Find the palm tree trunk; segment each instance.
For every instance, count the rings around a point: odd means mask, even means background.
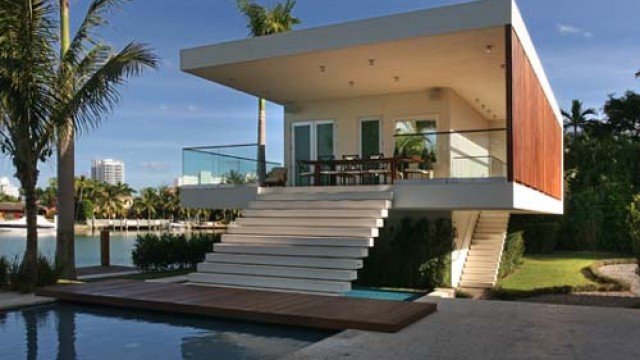
[[[58,217],[56,251],[56,261],[62,268],[61,277],[69,279],[76,279],[75,265],[74,230],[74,164],[75,160],[74,151],[74,136],[72,120],[68,119],[68,128],[64,135],[59,141],[58,148],[58,163],[57,170],[58,192]],[[69,0],[60,0],[61,57],[64,55],[69,47],[70,40],[69,29]]]
[[[32,170],[27,170],[28,173],[22,182],[25,193],[25,209],[27,228],[27,239],[26,250],[23,261],[23,266],[30,271],[31,285],[33,288],[37,283],[38,279],[37,269],[38,247],[37,216],[36,180]]]
[[[264,186],[264,181],[266,177],[266,103],[265,99],[261,98],[259,100],[258,132],[258,137],[257,141],[258,145],[258,152],[257,156],[258,160],[257,168],[258,178],[258,182],[260,186]]]

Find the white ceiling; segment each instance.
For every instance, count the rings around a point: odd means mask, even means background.
[[[488,28],[378,43],[331,50],[327,50],[188,70],[189,72],[218,83],[282,104],[290,104],[306,101],[417,91],[435,87],[450,87],[489,118],[505,119],[506,115],[506,71],[503,67],[505,60],[505,29],[502,25]],[[487,46],[491,46],[491,51],[487,52]],[[492,110],[488,116],[487,109]]]

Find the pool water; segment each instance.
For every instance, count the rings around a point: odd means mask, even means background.
[[[6,313],[0,313],[0,359],[163,359],[268,359],[279,358],[333,334],[329,332],[236,321],[230,321],[190,316],[138,311],[130,311],[112,308],[74,305],[62,303],[57,303],[50,305],[32,307]]]
[[[412,301],[427,294],[420,292],[397,291],[393,290],[386,290],[374,288],[360,287],[355,287],[350,291],[343,294],[348,297],[382,300],[405,301]]]

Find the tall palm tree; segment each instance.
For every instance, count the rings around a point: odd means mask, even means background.
[[[152,217],[156,214],[159,201],[157,191],[153,188],[149,187],[141,190],[140,197],[136,198],[139,207],[143,209],[147,216],[148,222],[148,226],[150,226]]]
[[[562,110],[562,114],[564,119],[564,125],[565,129],[573,128],[573,137],[577,136],[578,128],[581,128],[591,120],[590,117],[596,115],[596,112],[593,108],[583,109],[583,103],[578,100],[573,100],[570,112]]]
[[[62,267],[62,277],[75,278],[74,221],[74,138],[76,134],[97,126],[119,101],[118,87],[124,84],[128,78],[138,75],[146,68],[156,68],[156,58],[147,46],[135,41],[128,43],[122,50],[118,51],[95,36],[94,31],[107,23],[106,18],[113,8],[121,4],[124,0],[92,0],[84,19],[80,24],[72,39],[69,35],[69,0],[60,0],[60,41],[61,49],[57,69],[57,87],[56,102],[52,116],[57,132],[59,194],[58,198],[59,220],[56,251],[56,260]],[[44,2],[44,0],[29,0],[35,2]]]
[[[252,0],[237,0],[237,5],[239,10],[248,20],[247,28],[249,29],[250,36],[255,37],[266,36],[290,31],[294,25],[299,24],[300,20],[292,15],[292,11],[296,4],[295,0],[287,0],[283,3],[279,3],[268,9],[257,4]],[[258,119],[258,167],[257,171],[259,184],[263,185],[266,174],[266,102],[264,98],[259,98],[258,105],[259,112]]]
[[[47,0],[18,1],[10,0],[0,0],[0,151],[10,156],[16,169],[16,175],[24,192],[27,229],[27,238],[26,249],[22,265],[28,282],[25,287],[34,286],[37,282],[37,271],[36,266],[38,253],[36,219],[37,211],[36,186],[39,176],[38,163],[49,158],[52,152],[56,125],[51,114],[56,101],[55,86],[56,80],[56,57],[53,44],[55,37],[55,24],[52,18],[52,8]]]

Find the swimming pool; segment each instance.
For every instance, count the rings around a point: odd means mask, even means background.
[[[63,360],[79,359],[271,359],[280,357],[334,334],[330,332],[236,321],[230,321],[199,317],[150,312],[132,311],[111,308],[59,303],[0,313],[0,359],[44,359],[55,358]]]
[[[391,290],[367,287],[354,287],[351,291],[344,293],[345,296],[357,298],[362,298],[380,300],[407,301],[412,301],[427,294],[423,292],[400,291],[398,290]]]

